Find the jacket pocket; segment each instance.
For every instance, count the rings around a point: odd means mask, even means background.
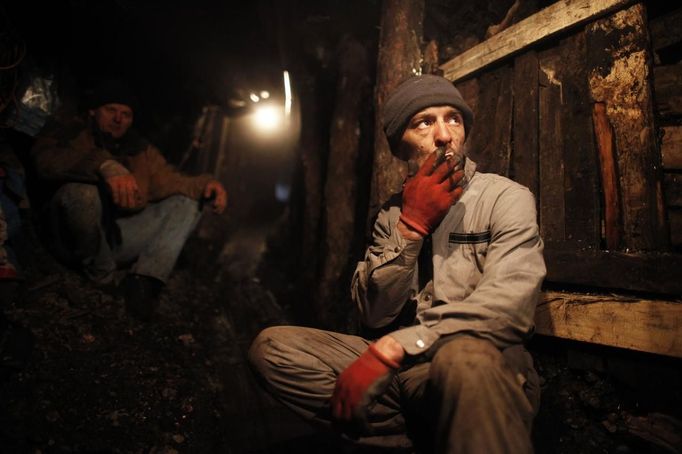
[[[449,235],[449,245],[451,249],[458,245],[461,247],[465,255],[473,262],[480,273],[482,273],[484,268],[489,244],[491,237],[491,231],[489,230],[479,232],[465,233],[451,232]]]

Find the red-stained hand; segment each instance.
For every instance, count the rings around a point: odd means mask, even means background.
[[[399,363],[389,358],[379,351],[373,343],[364,353],[340,374],[330,401],[332,415],[335,420],[342,423],[349,423],[354,422],[366,425],[368,407],[381,395],[386,391],[399,367]]]
[[[226,191],[221,183],[216,180],[211,180],[205,186],[203,195],[205,199],[209,199],[213,198],[212,204],[213,212],[217,214],[221,214],[225,210],[227,203],[227,195]]]
[[[417,173],[406,182],[403,189],[403,195],[400,219],[403,223],[423,236],[428,235],[434,231],[448,212],[451,206],[461,197],[463,190],[459,184],[465,174],[462,169],[454,170],[461,161],[457,159],[447,159],[434,169],[433,166],[436,159],[435,151],[426,160],[419,169]]]
[[[118,207],[124,209],[136,209],[142,207],[142,201],[137,182],[135,178],[132,174],[127,174],[109,177],[104,180],[111,194],[114,204]]]

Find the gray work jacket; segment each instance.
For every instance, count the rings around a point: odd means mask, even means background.
[[[418,355],[428,351],[442,336],[463,333],[490,340],[500,349],[522,343],[533,331],[535,309],[546,270],[542,253],[543,243],[539,235],[534,197],[528,189],[502,176],[476,172],[474,161],[466,160],[464,194],[452,207],[432,236],[433,252],[433,280],[418,291],[417,260],[424,240],[406,240],[397,229],[401,204],[385,207],[379,214],[373,228],[373,243],[367,250],[364,261],[358,263],[352,282],[352,293],[363,323],[370,328],[381,328],[393,322],[409,300],[416,300],[416,319],[412,325],[390,333],[403,347],[408,355]]]

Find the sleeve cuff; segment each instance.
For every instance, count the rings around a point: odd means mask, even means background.
[[[114,160],[110,159],[103,162],[99,167],[98,171],[101,176],[105,179],[117,176],[126,175],[131,173],[125,166]]]
[[[425,353],[439,338],[439,335],[424,325],[417,325],[398,330],[389,334],[393,338],[400,344],[408,355],[417,355]]]

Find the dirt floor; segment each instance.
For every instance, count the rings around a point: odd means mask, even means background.
[[[162,297],[161,310],[155,322],[144,324],[130,319],[125,313],[120,296],[95,288],[77,274],[57,264],[41,247],[32,247],[26,281],[13,295],[6,310],[7,317],[31,329],[36,339],[31,361],[23,369],[5,374],[0,384],[0,453],[283,453],[288,452],[367,453],[315,432],[263,393],[254,382],[243,357],[251,339],[263,326],[295,322],[274,294],[263,286],[252,263],[230,261],[233,269],[249,272],[224,272],[225,267],[206,267],[225,258],[220,254],[239,249],[228,244],[216,251],[210,241],[194,238],[188,244]],[[531,345],[543,380],[543,402],[533,435],[538,453],[680,453],[679,406],[667,409],[665,401],[650,400],[636,389],[621,383],[599,353],[581,351],[573,345],[538,339]],[[679,363],[665,363],[658,371],[679,368]],[[263,250],[262,239],[251,239]],[[668,401],[669,408],[680,402]]]

